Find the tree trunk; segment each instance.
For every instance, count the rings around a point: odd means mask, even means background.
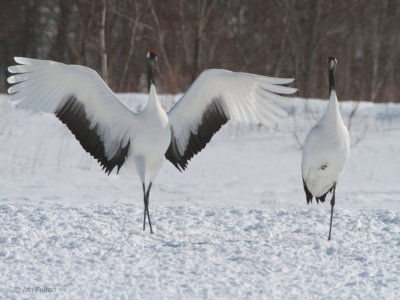
[[[108,83],[108,76],[107,59],[106,40],[105,35],[107,6],[107,0],[103,0],[103,5],[101,22],[100,37],[100,41],[101,61],[101,71],[103,79],[107,85]]]

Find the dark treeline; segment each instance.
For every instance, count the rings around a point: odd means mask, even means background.
[[[299,97],[328,98],[326,57],[333,55],[338,58],[337,87],[340,99],[351,99],[400,102],[400,0],[342,0],[338,1],[324,0],[223,0],[17,0],[0,0],[0,92],[6,92],[6,67],[11,64],[13,56],[26,56],[89,66],[97,70],[115,92],[141,92],[146,90],[145,63],[145,54],[148,49],[158,50],[161,75],[159,82],[159,92],[174,93],[184,91],[203,69],[210,68],[222,68],[282,77],[295,77]]]

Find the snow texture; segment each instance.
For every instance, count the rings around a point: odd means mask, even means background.
[[[352,148],[350,159],[338,184],[331,242],[328,241],[330,203],[307,205],[302,185],[300,165],[302,148],[299,144],[324,111],[328,101],[295,99],[285,107],[290,115],[275,127],[244,126],[232,123],[223,127],[203,151],[192,159],[186,172],[180,173],[166,161],[152,191],[150,207],[155,235],[142,231],[143,201],[139,179],[125,174],[107,176],[60,122],[52,115],[19,110],[12,107],[6,95],[0,98],[0,299],[65,299],[98,299],[103,298],[144,299],[397,299],[400,294],[400,105],[361,102],[350,127]],[[126,94],[120,96],[130,106],[143,106],[146,95]],[[343,118],[347,126],[350,113],[357,103],[349,101],[341,104]],[[175,97],[166,95],[160,97],[165,106],[170,106]]]

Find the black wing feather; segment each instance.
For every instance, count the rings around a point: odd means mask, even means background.
[[[58,119],[65,124],[74,135],[84,149],[99,162],[105,172],[109,174],[117,165],[117,173],[125,161],[127,157],[130,144],[130,140],[125,147],[122,147],[122,140],[120,143],[120,147],[114,156],[110,159],[106,156],[103,142],[97,132],[98,124],[92,128],[90,128],[90,122],[87,118],[85,111],[85,107],[75,96],[71,96],[62,107],[61,107],[55,112]]]
[[[313,196],[311,192],[309,191],[305,181],[303,177],[303,185],[306,196],[307,203],[308,205],[311,201],[312,203]]]
[[[311,192],[309,190],[303,177],[303,185],[306,196],[307,203],[308,205],[311,201],[312,203],[313,196]],[[325,199],[328,193],[333,191],[335,184],[327,191],[327,192],[319,197],[318,197],[315,198],[317,203],[317,205],[320,201],[321,203],[325,202]]]
[[[191,133],[189,139],[188,144],[182,157],[179,152],[172,128],[171,129],[171,142],[165,156],[177,169],[181,171],[185,169],[189,160],[195,155],[202,150],[211,139],[214,134],[226,123],[228,122],[229,118],[224,111],[222,101],[220,98],[216,98],[208,105],[204,113],[200,124],[197,130],[197,134]]]
[[[321,196],[316,198],[318,204],[318,201],[325,202],[325,199],[328,193],[332,192],[334,188],[335,184],[326,192],[326,193]]]

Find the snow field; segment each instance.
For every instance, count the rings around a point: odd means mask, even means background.
[[[142,299],[397,299],[400,292],[400,184],[400,105],[361,102],[352,122],[350,130],[352,145],[350,160],[338,185],[332,236],[332,240],[328,242],[330,199],[324,204],[307,206],[302,186],[300,169],[301,149],[300,143],[325,108],[327,101],[295,99],[286,108],[290,115],[277,126],[269,128],[250,125],[229,124],[218,133],[201,153],[191,160],[187,171],[180,173],[166,161],[151,192],[150,207],[155,234],[141,231],[143,212],[141,189],[138,178],[125,174],[106,176],[94,160],[83,151],[66,128],[52,116],[17,110],[10,105],[6,96],[0,96],[0,298],[93,299],[105,298]],[[126,94],[121,97],[131,106],[143,105],[146,95]],[[346,124],[355,102],[340,103]],[[164,105],[170,106],[174,96],[163,96]],[[55,289],[51,292],[36,291],[37,287]]]
[[[137,299],[166,298],[188,299],[193,298],[289,299],[315,298],[334,299],[369,298],[394,299],[400,292],[399,280],[400,260],[400,238],[398,234],[400,219],[397,213],[387,210],[337,210],[335,215],[332,242],[326,241],[329,225],[328,211],[318,209],[274,210],[264,210],[225,208],[164,207],[152,209],[156,232],[153,236],[142,231],[138,225],[142,222],[142,207],[124,204],[120,205],[66,205],[56,204],[34,205],[10,204],[0,206],[0,218],[3,231],[0,237],[2,259],[0,281],[10,285],[1,287],[7,298],[15,296],[14,286],[25,287],[44,286],[57,289],[51,297],[63,298],[67,295],[72,298],[133,298]],[[28,297],[35,296],[43,297],[43,293],[31,293]]]

